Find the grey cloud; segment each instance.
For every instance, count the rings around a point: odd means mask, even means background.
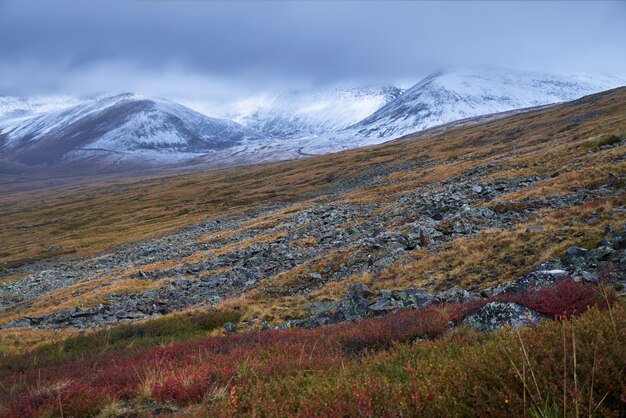
[[[198,91],[191,84],[215,91],[202,94],[221,96],[273,85],[333,84],[348,80],[371,82],[414,80],[441,66],[485,63],[524,69],[559,71],[623,72],[626,67],[626,9],[621,2],[339,2],[268,2],[156,1],[0,0],[0,94],[39,91],[80,91],[86,93],[95,91],[145,89],[148,93],[180,89],[182,95]]]

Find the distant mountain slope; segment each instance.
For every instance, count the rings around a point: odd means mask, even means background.
[[[294,91],[271,97],[254,98],[242,101],[234,105],[221,115],[275,139],[297,138],[327,134],[343,129],[361,120],[395,99],[402,93],[401,89],[391,86],[377,87],[338,88],[308,91]]]
[[[39,115],[10,119],[0,122],[0,148],[4,159],[28,165],[61,165],[89,160],[105,160],[109,164],[131,159],[142,162],[155,161],[174,162],[191,158],[197,154],[203,154],[233,146],[247,140],[259,139],[259,135],[231,120],[210,118],[178,104],[162,99],[151,99],[130,94],[125,94],[95,100],[66,109],[54,111]]]
[[[624,80],[602,76],[578,75],[569,76],[489,68],[491,69],[449,69],[434,73],[407,90],[399,97],[348,129],[347,133],[351,135],[389,139],[452,121],[488,114],[573,100],[586,95],[625,85]]]
[[[496,69],[450,69],[434,73],[404,92],[396,87],[351,88],[293,92],[262,99],[253,98],[211,112],[225,118],[209,117],[172,101],[129,94],[96,98],[51,98],[29,99],[0,97],[0,172],[17,173],[41,169],[79,168],[93,173],[147,168],[160,169],[183,166],[218,167],[268,162],[317,155],[379,143],[432,127],[448,124],[475,123],[474,118],[497,118],[506,112],[567,101],[625,84],[624,80],[602,76],[569,76]]]

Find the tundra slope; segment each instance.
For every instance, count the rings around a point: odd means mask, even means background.
[[[594,282],[604,280],[619,291],[626,272],[626,194],[626,88],[564,104],[474,124],[449,126],[378,146],[296,161],[134,180],[0,196],[2,274],[0,349],[0,416],[141,416],[182,414],[186,416],[389,416],[542,415],[564,410],[584,415],[623,416],[625,346],[624,306]],[[153,319],[90,332],[83,329],[147,318]],[[409,308],[382,316],[327,326],[317,326]],[[530,322],[534,326],[485,334],[504,324],[517,328]],[[266,330],[271,327],[315,327],[315,329]],[[54,253],[74,252],[73,258],[55,259]],[[557,323],[544,318],[570,317]]]
[[[102,191],[95,193],[100,218],[106,221],[107,212],[135,194],[136,189],[167,192],[169,186],[186,211],[174,212],[169,198],[161,197],[142,210],[158,223],[177,217],[188,219],[210,218],[160,238],[123,246],[91,257],[53,261],[42,261],[4,270],[5,283],[1,285],[3,324],[12,326],[61,327],[92,327],[156,316],[173,311],[202,306],[240,306],[250,327],[264,320],[276,323],[302,314],[305,304],[331,298],[355,280],[395,289],[417,286],[425,290],[440,290],[459,285],[473,291],[510,280],[582,239],[600,241],[606,228],[620,232],[624,218],[624,115],[624,88],[566,104],[467,127],[456,127],[370,148],[299,161],[224,171],[231,184],[226,187],[217,171],[125,185],[109,202]],[[55,213],[64,215],[48,223],[37,217],[47,213],[45,206],[8,223],[19,234],[26,226],[35,238],[36,232],[61,227],[47,237],[60,245],[74,245],[77,236],[94,231],[88,223],[72,221],[85,211],[68,202],[55,205]],[[455,268],[451,263],[475,246],[484,260],[462,259]],[[591,281],[602,275],[593,265],[578,275]],[[270,189],[248,186],[261,177]],[[488,262],[509,259],[505,262],[485,269]],[[97,230],[109,240],[116,238],[104,229]],[[294,180],[308,187],[298,193]],[[542,226],[525,232],[527,223]],[[158,216],[161,203],[166,217]],[[69,230],[58,222],[73,225]],[[119,240],[129,240],[126,233]]]

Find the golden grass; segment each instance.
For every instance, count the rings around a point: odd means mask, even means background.
[[[0,263],[7,266],[64,254],[84,255],[93,254],[121,243],[157,236],[182,226],[227,213],[232,214],[255,207],[260,203],[311,199],[310,192],[321,192],[335,181],[363,172],[375,164],[397,164],[417,159],[427,162],[440,162],[422,170],[418,167],[414,176],[408,175],[409,180],[373,187],[352,195],[359,199],[377,200],[377,196],[388,196],[419,184],[426,184],[458,175],[463,171],[479,164],[505,157],[513,151],[535,146],[539,155],[559,143],[576,148],[581,154],[589,151],[582,144],[607,134],[626,132],[626,122],[623,117],[626,110],[626,89],[619,89],[610,94],[595,96],[576,102],[483,123],[472,124],[446,130],[436,129],[385,144],[297,161],[291,161],[178,175],[168,175],[139,179],[114,179],[94,184],[83,184],[47,191],[15,192],[0,196],[0,220],[4,231],[0,239]],[[585,114],[598,107],[605,109],[602,114],[578,123],[564,124],[572,114]],[[568,163],[558,156],[557,160]]]
[[[36,329],[0,329],[0,356],[9,355],[31,351],[49,342],[63,339],[78,333],[75,329],[52,330]]]

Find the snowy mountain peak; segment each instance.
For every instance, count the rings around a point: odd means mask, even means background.
[[[33,167],[58,167],[77,166],[97,171],[130,167],[160,167],[171,164],[204,164],[208,166],[222,166],[271,161],[321,154],[378,143],[431,127],[467,118],[567,101],[626,84],[619,78],[582,74],[558,75],[484,67],[471,69],[447,68],[434,72],[407,90],[391,86],[332,88],[313,91],[298,91],[253,97],[212,111],[223,118],[209,117],[170,100],[129,93],[80,99],[70,107],[71,100],[35,100],[0,97],[0,110],[5,109],[4,117],[0,116],[0,170],[5,166],[25,171]]]
[[[8,119],[0,123],[0,147],[5,157],[29,165],[63,164],[83,159],[123,160],[136,157],[157,160],[174,161],[188,159],[199,154],[204,154],[236,145],[246,141],[258,139],[259,135],[233,121],[208,117],[167,99],[149,98],[132,94],[123,94],[94,100],[69,108],[23,118]]]
[[[449,68],[436,71],[406,91],[398,98],[351,127],[357,134],[367,137],[393,138],[406,134],[453,121],[482,115],[573,100],[583,96],[623,85],[625,81],[613,77],[584,75],[586,74],[556,75],[534,72],[482,67],[473,69]]]

